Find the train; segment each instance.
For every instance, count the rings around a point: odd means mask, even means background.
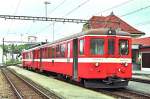
[[[127,86],[129,81],[132,77],[132,61],[131,40],[130,33],[116,29],[106,28],[100,28],[98,29],[92,29],[82,32],[57,40],[53,42],[42,45],[26,50],[25,49],[22,53],[22,64],[23,68],[31,68],[35,70],[51,72],[57,74],[55,75],[61,76],[65,78],[68,78],[78,83],[82,82],[86,88],[123,88]]]

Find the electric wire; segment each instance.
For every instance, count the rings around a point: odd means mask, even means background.
[[[67,1],[68,0],[63,0],[59,5],[58,3],[58,7],[57,5],[54,9],[51,10],[49,14],[51,14],[55,11]]]
[[[122,15],[119,17],[123,17],[136,13],[146,9],[150,8],[150,5],[143,7],[135,10]]]
[[[80,8],[84,5],[90,1],[91,0],[87,0],[83,2],[76,7],[71,10],[64,15],[63,17],[65,17],[69,15],[75,11]],[[49,27],[56,23],[56,22],[52,23],[51,23],[45,27],[40,30],[39,32],[41,32],[45,30]]]
[[[91,0],[87,0],[83,2],[76,7],[71,10],[64,15],[64,16],[68,16],[69,15],[75,11],[80,8],[84,5],[90,1]]]
[[[135,0],[130,0],[126,1],[117,5],[111,7],[103,10],[93,15],[97,15],[104,12],[117,8],[125,5],[126,4],[127,4]]]
[[[16,8],[13,14],[13,15],[17,15],[16,14],[18,11],[18,9],[21,3],[21,0],[19,0],[17,4]],[[13,24],[12,20],[8,27],[7,34],[9,33],[11,28]]]

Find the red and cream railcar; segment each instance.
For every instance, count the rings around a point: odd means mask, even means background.
[[[52,43],[46,44],[27,50],[22,52],[23,58],[23,67],[31,68],[48,71],[63,75],[69,77],[74,80],[77,81],[84,81],[84,83],[86,87],[97,88],[113,88],[124,87],[128,85],[128,80],[131,79],[132,73],[131,52],[131,39],[128,32],[106,29],[94,29],[86,32],[79,33],[64,39],[58,40]]]

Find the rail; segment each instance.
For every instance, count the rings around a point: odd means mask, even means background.
[[[19,76],[15,73],[10,70],[6,68],[4,69],[2,69],[2,73],[4,74],[11,86],[13,90],[19,99],[24,99],[22,95],[18,90],[13,82],[13,80],[12,82],[10,78],[7,74],[8,71],[9,72],[14,75],[22,81],[28,86],[33,89],[36,93],[40,94],[40,97],[41,95],[43,99],[52,99],[52,98],[40,90],[38,88],[27,81]],[[7,71],[5,70],[7,69]]]

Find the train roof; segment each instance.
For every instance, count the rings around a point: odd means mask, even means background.
[[[43,45],[39,46],[26,50],[22,51],[24,52],[33,51],[31,50],[42,48],[46,46],[54,44],[59,42],[64,41],[71,39],[73,39],[86,35],[90,35],[88,36],[93,35],[101,35],[114,36],[112,35],[116,36],[114,35],[121,36],[130,36],[130,33],[124,31],[116,30],[113,29],[113,30],[109,28],[102,28],[98,29],[92,29],[82,32],[76,34],[66,37],[63,38],[55,41],[53,42],[47,43]]]

